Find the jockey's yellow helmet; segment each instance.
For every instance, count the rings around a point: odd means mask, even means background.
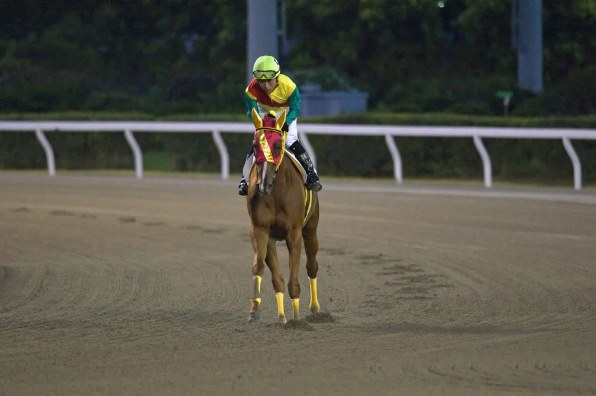
[[[272,79],[277,77],[280,73],[280,67],[277,59],[272,56],[268,55],[263,55],[258,58],[255,62],[253,68],[253,77],[259,80],[264,79]]]

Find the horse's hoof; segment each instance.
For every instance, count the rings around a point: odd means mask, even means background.
[[[248,323],[251,323],[259,320],[259,314],[256,312],[251,312],[249,315],[248,319]]]
[[[285,325],[287,322],[287,320],[285,316],[278,316],[278,323],[281,324]]]

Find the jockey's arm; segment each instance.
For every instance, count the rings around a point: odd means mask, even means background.
[[[288,125],[292,123],[298,116],[300,112],[301,106],[301,96],[298,87],[296,87],[288,99],[289,107],[288,113],[286,119]]]

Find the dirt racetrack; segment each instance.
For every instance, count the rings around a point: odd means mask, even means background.
[[[261,322],[247,324],[251,283],[252,255],[244,200],[236,195],[236,181],[223,182],[213,178],[185,178],[66,175],[51,177],[41,174],[0,171],[0,395],[557,395],[596,394],[596,192],[567,190],[514,191],[461,188],[398,187],[327,182],[321,194],[319,295],[323,311],[330,313],[334,321],[283,327],[276,324],[275,299],[268,272],[264,279]],[[308,285],[305,268],[301,268],[303,318],[307,315]],[[285,245],[279,245],[285,263]],[[286,312],[292,311],[286,296]]]

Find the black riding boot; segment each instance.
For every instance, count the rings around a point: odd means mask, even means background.
[[[241,182],[240,180],[238,194],[241,196],[247,196],[248,194],[248,184],[245,179],[246,178],[242,177]]]
[[[299,141],[295,141],[288,149],[293,153],[307,173],[306,184],[305,182],[307,188],[313,191],[320,191],[322,187],[319,176],[317,174],[311,159],[306,151]]]
[[[245,179],[244,175],[242,175],[242,178],[239,184],[239,188],[238,193],[241,196],[247,196],[248,194],[248,184],[246,180]],[[246,160],[247,159],[253,154],[253,148],[251,145],[251,148],[247,154]]]

